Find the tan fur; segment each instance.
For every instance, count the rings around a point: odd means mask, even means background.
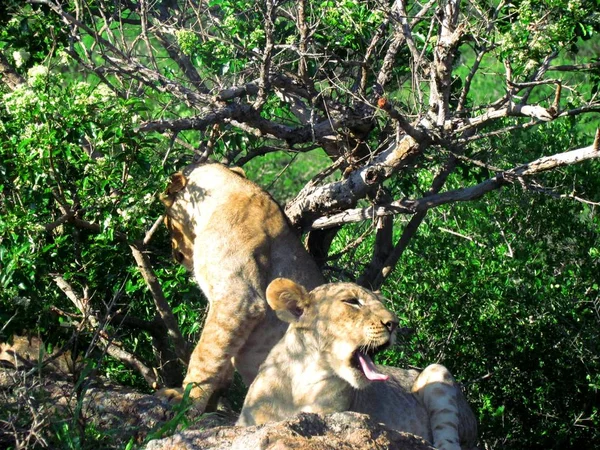
[[[476,445],[477,431],[475,418],[455,380],[445,367],[435,364],[420,372],[390,367],[377,366],[377,371],[390,377],[387,381],[370,381],[356,364],[355,351],[360,348],[380,346],[393,343],[397,317],[385,308],[379,295],[351,283],[337,283],[321,286],[308,293],[289,280],[273,280],[267,291],[267,298],[273,309],[289,311],[279,316],[289,320],[291,324],[285,335],[268,356],[248,392],[238,424],[245,426],[281,420],[301,412],[327,413],[350,410],[367,414],[391,428],[416,434],[430,441],[439,449],[452,450],[471,448]]]
[[[75,363],[69,350],[58,352],[55,351],[50,354],[46,353],[45,347],[43,343],[39,338],[31,336],[30,337],[14,335],[12,338],[12,344],[0,342],[0,361],[4,361],[19,369],[43,365],[56,372],[64,375],[68,375],[74,372]]]
[[[228,383],[232,374],[232,362],[248,385],[252,382],[268,352],[284,334],[287,324],[279,320],[266,302],[265,290],[270,281],[277,277],[285,276],[310,289],[323,283],[322,275],[287,222],[282,210],[271,197],[255,184],[246,179],[241,169],[234,171],[216,163],[190,166],[182,173],[175,174],[162,200],[166,207],[166,224],[171,233],[174,258],[191,271],[210,304],[202,335],[191,357],[183,386],[194,384],[191,393],[197,410],[204,410],[209,398]],[[161,394],[178,399],[181,395],[181,390],[164,390]]]

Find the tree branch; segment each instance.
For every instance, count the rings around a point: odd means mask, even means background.
[[[593,63],[589,63],[570,65],[565,65],[549,66],[547,70],[550,71],[583,71],[594,70],[600,68],[600,62],[595,62]]]
[[[600,159],[600,152],[593,145],[559,154],[540,158],[529,163],[498,173],[495,177],[473,186],[444,192],[444,193],[426,196],[420,199],[412,200],[405,199],[392,202],[387,205],[373,206],[367,208],[349,209],[337,214],[325,217],[321,217],[313,221],[306,229],[323,229],[366,220],[373,220],[378,217],[399,214],[414,214],[450,203],[462,201],[469,201],[479,198],[489,192],[500,188],[522,177],[534,176],[543,172],[593,159]]]
[[[143,247],[135,243],[130,245],[132,254],[138,265],[138,268],[148,287],[151,293],[157,310],[161,318],[167,329],[168,334],[172,340],[175,352],[180,360],[186,365],[189,358],[189,352],[187,347],[187,343],[181,334],[177,322],[167,301],[147,257],[142,251]]]
[[[399,240],[385,261],[380,264],[378,273],[371,280],[372,289],[376,290],[380,288],[386,278],[390,275],[414,236],[429,210],[425,209],[416,213],[405,227]],[[437,194],[443,187],[449,176],[456,168],[457,159],[452,154],[445,164],[433,180],[428,194],[431,195]]]
[[[306,186],[286,208],[286,213],[292,223],[296,226],[303,227],[325,212],[329,211],[342,210],[354,206],[360,198],[364,198],[366,194],[414,159],[422,150],[419,144],[410,136],[404,136],[399,143],[395,143],[375,157],[372,162],[350,173],[348,178],[321,186]]]
[[[396,61],[396,57],[398,53],[405,41],[404,35],[401,29],[396,31],[389,45],[377,77],[377,82],[381,87],[383,89],[391,78],[392,70]],[[437,2],[437,0],[429,0],[414,17],[409,26],[413,27],[425,18],[424,17]],[[391,15],[398,7],[398,3],[403,0],[396,0],[390,11]]]
[[[451,83],[452,67],[459,41],[464,31],[464,27],[458,23],[460,0],[445,0],[445,5],[440,8],[438,12],[440,23],[438,33],[438,42],[434,49],[434,60],[431,69],[431,77],[432,75],[430,106],[434,107],[437,111],[437,126],[442,128],[449,117],[449,106]]]
[[[547,109],[536,105],[528,105],[510,104],[509,106],[496,110],[492,110],[473,118],[467,119],[467,124],[459,127],[454,131],[457,133],[463,133],[471,129],[481,127],[497,119],[507,117],[531,117],[543,121],[551,121],[554,117]]]
[[[86,327],[92,330],[97,334],[98,340],[97,345],[104,350],[111,356],[124,363],[129,367],[140,373],[150,387],[157,388],[158,386],[157,378],[152,370],[138,359],[135,355],[125,350],[110,338],[103,329],[100,319],[90,311],[88,299],[80,297],[69,283],[60,274],[54,274],[53,278],[57,285],[81,313]]]
[[[269,75],[271,67],[272,52],[274,47],[273,36],[276,11],[276,0],[264,0],[265,6],[264,20],[265,44],[263,49],[262,62],[260,67],[259,82],[259,89],[257,97],[253,105],[254,110],[260,111],[267,99],[268,92],[270,87],[270,79]]]

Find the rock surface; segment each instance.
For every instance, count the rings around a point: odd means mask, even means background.
[[[366,415],[348,412],[324,416],[308,413],[303,413],[296,417],[282,422],[244,428],[238,427],[218,427],[205,430],[187,430],[166,438],[152,441],[146,446],[146,450],[309,450],[373,450],[378,449],[401,450],[434,450],[424,440],[412,435],[391,430],[370,420]]]
[[[424,440],[412,435],[391,430],[370,420],[368,416],[351,412],[337,413],[326,416],[306,413],[282,422],[244,428],[233,426],[237,417],[231,410],[226,409],[217,413],[205,415],[194,421],[189,410],[185,415],[193,423],[189,428],[162,439],[149,440],[154,435],[163,435],[177,429],[183,421],[177,418],[177,412],[167,403],[158,397],[126,388],[85,371],[73,372],[70,354],[43,355],[41,341],[16,337],[11,345],[0,343],[0,403],[3,407],[0,413],[0,448],[37,444],[46,448],[53,439],[52,432],[59,423],[76,423],[81,426],[91,425],[109,439],[102,442],[105,448],[122,448],[132,440],[140,445],[147,441],[146,450],[371,450],[378,449],[401,450],[433,450]],[[37,362],[41,354],[44,363]]]
[[[46,431],[58,422],[70,423],[75,419],[79,424],[91,424],[98,430],[107,432],[118,430],[111,442],[117,448],[126,443],[132,438],[137,442],[143,442],[148,433],[156,429],[174,416],[171,406],[155,396],[138,392],[101,379],[88,379],[82,383],[76,384],[72,381],[47,372],[33,373],[0,367],[0,403],[3,409],[0,414],[0,448],[14,442],[19,436],[34,433],[41,434],[42,428]],[[36,422],[41,429],[35,431]]]

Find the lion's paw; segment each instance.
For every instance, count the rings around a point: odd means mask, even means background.
[[[181,388],[162,388],[155,392],[155,396],[167,401],[172,404],[177,404],[182,402],[183,398],[184,390]]]

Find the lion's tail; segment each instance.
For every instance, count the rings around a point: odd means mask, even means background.
[[[461,394],[455,380],[447,369],[443,365],[433,364],[426,368],[415,381],[412,390],[426,408],[429,415],[434,447],[440,450],[461,450],[459,432],[459,411],[457,399],[457,394]]]

